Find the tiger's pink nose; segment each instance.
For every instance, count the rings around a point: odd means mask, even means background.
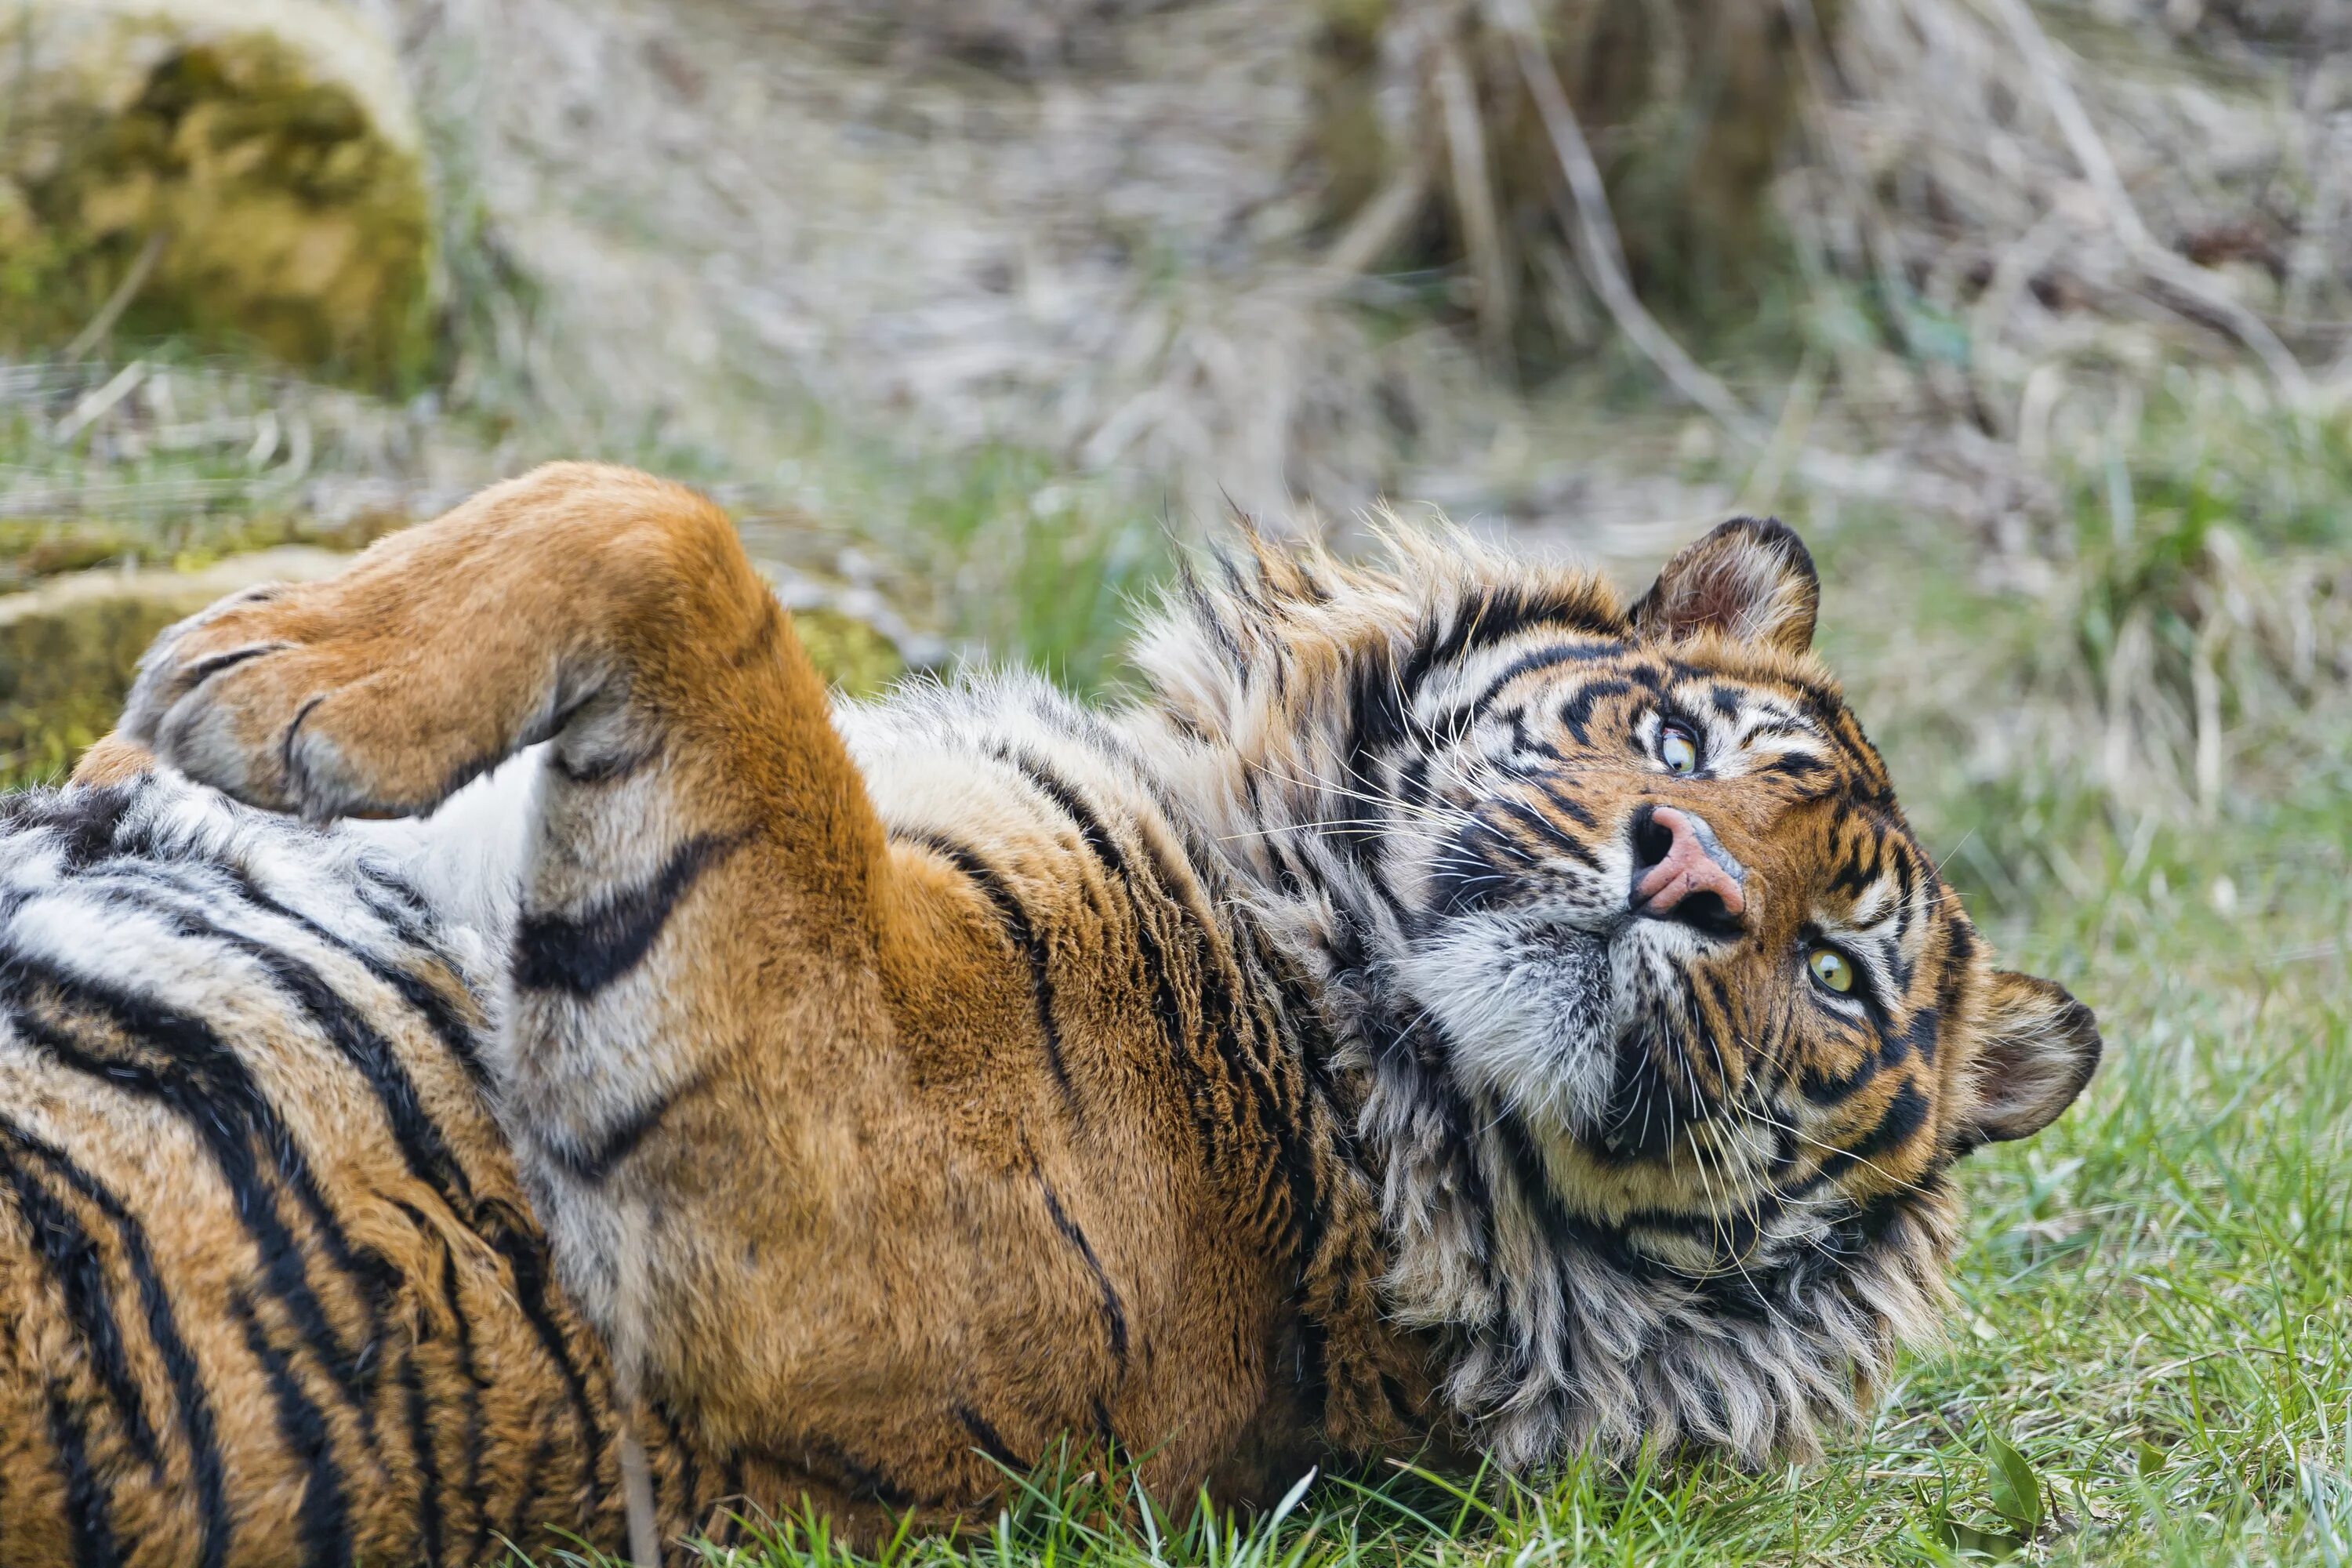
[[[1636,914],[1664,918],[1681,909],[1686,914],[1700,913],[1711,894],[1724,916],[1738,916],[1743,911],[1745,870],[1719,843],[1702,817],[1672,807],[1657,806],[1636,823],[1633,837],[1635,874],[1631,902]]]

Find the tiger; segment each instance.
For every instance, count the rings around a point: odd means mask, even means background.
[[[1686,545],[1630,605],[1596,570],[1531,561],[1450,528],[1395,525],[1370,560],[1253,529],[1182,571],[1133,639],[1134,691],[1089,706],[1019,670],[916,679],[873,701],[831,696],[720,508],[693,491],[625,468],[551,465],[376,543],[333,578],[243,592],[165,631],[144,658],[119,727],[64,787],[0,803],[0,1562],[46,1563],[466,1563],[565,1542],[672,1563],[762,1518],[822,1518],[852,1542],[983,1521],[1051,1453],[1129,1465],[1142,1496],[1264,1502],[1318,1468],[1400,1457],[1517,1472],[1653,1453],[1806,1460],[1874,1401],[1900,1349],[1936,1332],[1963,1213],[1955,1162],[2049,1124],[2086,1086],[2103,1048],[2092,1012],[2055,983],[2000,969],[1901,813],[1886,770],[1812,647],[1821,583],[1794,531],[1739,518]]]

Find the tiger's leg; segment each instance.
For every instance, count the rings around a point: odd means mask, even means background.
[[[953,1283],[923,1279],[921,1256],[873,1246],[877,1231],[917,1237],[943,1220],[1044,1230],[1036,1216],[992,1218],[992,1185],[957,1209],[938,1190],[949,1163],[874,1134],[903,1113],[907,997],[928,993],[1004,1037],[1022,1037],[1027,984],[979,900],[947,868],[892,856],[856,771],[831,726],[823,686],[720,511],[686,491],[622,469],[572,466],[543,469],[375,546],[337,579],[242,595],[166,634],[144,666],[122,728],[163,760],[250,802],[317,818],[421,814],[517,749],[546,739],[510,949],[509,1121],[570,1292],[607,1339],[621,1380],[693,1415],[714,1440],[794,1446],[828,1389],[848,1403],[957,1377]],[[983,1496],[1003,1479],[945,1425],[936,1441],[893,1434],[902,1449],[940,1453],[942,1468],[894,1489],[922,1497]]]

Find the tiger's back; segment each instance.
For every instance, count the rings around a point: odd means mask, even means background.
[[[329,835],[254,815],[179,782],[154,778],[0,803],[0,1557],[9,1563],[483,1561],[562,1531],[610,1547],[624,1539],[615,1409],[602,1353],[551,1283],[548,1256],[491,1110],[483,954],[473,933],[441,921],[365,835]],[[734,1489],[659,1430],[648,1433],[666,1517]]]

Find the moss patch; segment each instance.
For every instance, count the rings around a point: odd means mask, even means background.
[[[827,680],[852,697],[874,696],[907,671],[906,662],[898,647],[876,629],[846,615],[827,609],[806,609],[793,613],[793,626],[814,663]]]
[[[112,729],[139,657],[158,632],[186,612],[186,605],[150,599],[126,598],[79,605],[69,614],[26,616],[0,626],[0,789],[56,781],[67,773],[80,752]]]
[[[257,348],[278,359],[377,387],[415,384],[430,355],[432,245],[422,163],[405,135],[386,134],[352,89],[322,76],[289,40],[264,32],[175,44],[131,77],[127,92],[100,67],[40,63],[42,7],[14,20],[0,12],[0,93],[18,100],[0,121],[0,347],[50,349],[76,336],[124,292],[114,331],[140,338],[184,333],[214,345]],[[119,18],[113,53],[135,61],[157,54],[154,34],[170,26],[167,7],[157,18]]]
[[[126,522],[104,519],[0,519],[0,593],[18,593],[47,578],[96,567],[126,563],[192,571],[229,557],[292,543],[355,552],[411,521],[395,513],[363,512],[342,523],[327,526],[308,516],[261,514],[250,517],[183,519],[164,524]]]

